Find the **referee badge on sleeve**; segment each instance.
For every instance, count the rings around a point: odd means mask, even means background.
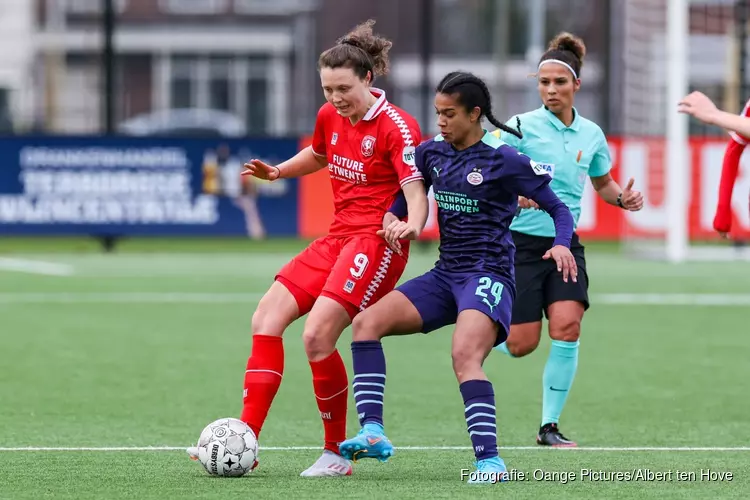
[[[530,159],[530,164],[533,170],[536,175],[549,175],[550,177],[554,177],[554,171],[555,165],[547,163],[538,163]]]

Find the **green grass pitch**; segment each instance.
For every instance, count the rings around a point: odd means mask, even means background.
[[[589,247],[592,307],[584,320],[578,374],[560,427],[582,447],[576,450],[541,449],[533,443],[541,412],[541,377],[549,346],[546,338],[535,354],[517,361],[493,352],[484,365],[496,389],[501,453],[509,468],[526,473],[527,480],[492,486],[470,486],[461,481],[461,470],[472,468],[473,457],[450,359],[450,328],[428,335],[387,339],[388,381],[385,418],[388,433],[398,450],[388,463],[361,461],[349,478],[300,478],[298,474],[317,458],[322,432],[300,336],[303,322],[298,322],[286,332],[286,376],[262,434],[259,470],[241,479],[211,478],[183,452],[211,419],[239,415],[244,367],[250,347],[249,324],[254,307],[278,268],[302,245],[298,242],[125,241],[117,253],[101,254],[86,240],[0,240],[0,499],[179,498],[448,498],[503,497],[512,498],[746,498],[750,487],[750,404],[747,400],[750,304],[750,265],[746,263],[693,263],[682,265],[627,260],[608,247]],[[585,469],[610,473],[672,473],[671,480],[595,481],[580,477]],[[404,278],[420,274],[431,267],[437,254],[432,249],[414,252]],[[569,481],[536,480],[534,473],[548,476],[576,473]],[[349,329],[338,344],[350,367]],[[707,480],[701,472],[732,473],[731,480]],[[358,430],[351,400],[349,435]],[[687,473],[687,480],[678,480],[677,472]]]

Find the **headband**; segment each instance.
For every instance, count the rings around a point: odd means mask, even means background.
[[[548,63],[556,63],[562,65],[568,69],[569,69],[573,76],[577,79],[579,78],[577,74],[571,66],[565,62],[557,59],[549,59],[542,61],[539,65],[538,69],[541,69],[542,66]]]

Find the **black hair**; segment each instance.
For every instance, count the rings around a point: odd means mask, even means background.
[[[484,81],[473,74],[466,72],[453,72],[446,75],[437,86],[436,92],[450,95],[453,94],[458,94],[458,100],[465,108],[469,112],[478,106],[480,109],[480,117],[485,116],[491,124],[502,130],[515,136],[521,139],[523,135],[520,129],[520,119],[516,116],[516,129],[513,129],[500,122],[493,114],[491,106],[491,96],[488,88]]]
[[[541,56],[540,63],[546,60],[555,59],[562,61],[571,66],[575,72],[577,78],[580,78],[584,59],[586,54],[586,48],[582,39],[568,32],[561,32],[552,39],[548,46],[548,50]]]
[[[366,78],[368,72],[371,72],[371,82],[378,76],[387,75],[389,68],[389,60],[388,53],[393,43],[386,38],[374,34],[372,29],[375,21],[371,19],[353,28],[351,32],[337,40],[337,44],[322,53],[319,58],[318,68],[350,68],[362,80]]]

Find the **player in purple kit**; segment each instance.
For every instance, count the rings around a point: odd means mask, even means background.
[[[420,332],[427,333],[454,323],[452,353],[453,365],[465,406],[465,416],[479,471],[474,482],[486,482],[491,476],[498,480],[507,470],[497,451],[494,391],[482,368],[484,360],[494,346],[505,340],[508,334],[515,291],[514,260],[515,248],[508,228],[517,210],[518,195],[530,197],[553,217],[558,236],[544,258],[555,260],[565,279],[577,279],[577,266],[569,248],[573,230],[573,219],[570,212],[549,187],[551,179],[545,170],[482,128],[481,120],[484,116],[494,125],[520,137],[520,132],[503,125],[492,115],[490,94],[484,82],[471,73],[455,72],[447,75],[438,86],[435,101],[441,134],[417,147],[415,160],[428,188],[432,185],[437,203],[440,234],[439,260],[431,271],[405,283],[354,318],[352,347],[354,372],[353,391],[362,429],[357,436],[341,443],[341,455],[350,459],[375,458],[385,461],[393,454],[393,447],[383,431],[383,411],[386,365],[381,343],[382,337]],[[408,222],[397,219],[406,215],[405,202],[401,196],[386,215],[381,235],[399,252],[399,239],[412,239],[420,232]]]

